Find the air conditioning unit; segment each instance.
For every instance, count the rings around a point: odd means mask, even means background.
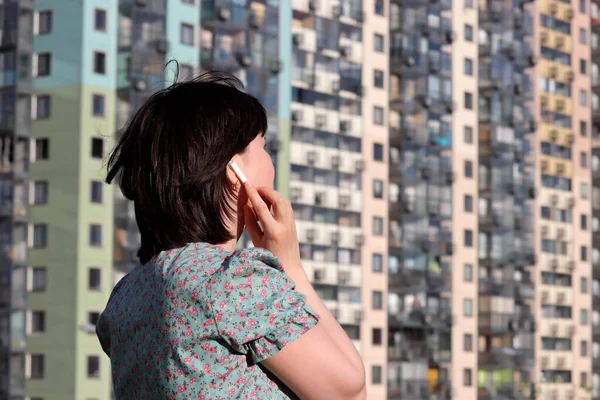
[[[542,226],[541,231],[542,238],[543,237],[547,237],[549,232],[549,227],[547,226]]]
[[[551,269],[556,270],[558,267],[558,260],[556,258],[551,261]]]
[[[567,202],[568,209],[569,208],[573,208],[575,204],[575,198],[569,198]]]
[[[334,5],[332,8],[332,15],[334,18],[338,18],[341,16],[342,12],[342,10],[341,5]]]
[[[557,363],[557,369],[563,369],[566,363],[566,361],[564,357],[558,357],[557,360],[556,365]]]
[[[559,200],[558,195],[555,194],[551,196],[550,201],[551,199],[551,203],[554,207],[555,206],[557,205]]]
[[[567,9],[565,14],[566,18],[570,20],[571,19],[573,18],[574,14],[573,10],[574,9],[571,8]]]
[[[543,44],[547,43],[548,39],[548,33],[546,32],[542,32],[540,36],[540,39]]]
[[[556,171],[557,175],[562,175],[565,171],[565,165],[561,163],[556,165]]]
[[[362,315],[363,315],[361,310],[356,310],[354,313],[354,322],[359,325],[362,320]]]
[[[331,232],[331,242],[333,245],[337,245],[339,243],[340,239],[340,233],[338,232]]]
[[[133,85],[135,90],[140,92],[143,91],[147,90],[147,84],[145,80],[141,79],[137,79],[134,81],[134,85]]]
[[[317,128],[322,128],[326,125],[327,121],[327,119],[326,115],[322,114],[320,114],[316,116],[315,120],[315,124]]]
[[[541,299],[543,304],[544,304],[548,301],[549,297],[549,293],[547,291],[543,291],[542,294]]]
[[[339,271],[338,275],[338,279],[340,284],[345,284],[349,282],[350,280],[350,272],[348,271]]]
[[[317,233],[316,229],[310,228],[306,230],[306,238],[308,242],[312,242],[316,239]]]
[[[564,238],[565,236],[565,229],[563,228],[559,228],[557,231],[557,237],[560,238]]]
[[[357,247],[361,247],[364,243],[365,240],[364,235],[360,234],[359,234],[355,236],[355,244]]]
[[[550,11],[551,14],[554,15],[558,12],[558,5],[555,3],[551,3],[549,7]]]
[[[319,5],[319,1],[317,0],[309,0],[309,2],[308,7],[310,11],[314,12],[318,9]]]
[[[331,157],[331,165],[332,169],[338,169],[341,163],[341,159],[339,155],[335,155]]]
[[[298,122],[302,121],[303,117],[303,115],[302,111],[298,110],[294,110],[293,112],[292,110],[292,120],[296,122]]]
[[[559,134],[557,130],[552,130],[550,134],[550,138],[553,142],[557,140]]]
[[[557,298],[557,303],[559,304],[563,304],[565,302],[566,298],[564,293],[558,293]]]
[[[255,12],[251,12],[248,16],[248,24],[250,28],[254,30],[258,30],[261,26],[260,21],[258,17]]]
[[[558,75],[558,68],[554,66],[550,67],[550,75],[552,78],[556,78]]]
[[[349,132],[351,129],[351,121],[346,120],[342,120],[341,122],[340,120],[340,127],[339,127],[341,132]]]
[[[421,95],[423,96],[420,96],[419,100],[423,108],[427,109],[431,107],[432,103],[432,102],[431,98],[425,95]]]
[[[292,35],[293,40],[293,44],[297,47],[302,45],[304,40],[304,36],[303,35],[299,33],[296,33]]]
[[[575,268],[575,262],[573,261],[569,261],[567,264],[567,268],[571,273]]]
[[[313,164],[317,161],[318,156],[316,152],[317,151],[308,151],[307,154],[307,162],[312,165]]]
[[[546,368],[549,364],[549,358],[547,356],[543,356],[541,359],[541,364],[542,368]]]
[[[574,325],[570,325],[568,328],[568,335],[571,336],[575,335],[576,331],[576,327]]]
[[[562,100],[557,100],[556,103],[556,107],[558,111],[560,111],[564,110],[565,106],[565,102]]]
[[[351,201],[351,199],[349,195],[340,195],[338,200],[340,208],[346,208],[350,205]]]
[[[282,69],[282,62],[279,60],[271,60],[269,64],[269,71],[273,74],[278,74]]]
[[[352,51],[350,46],[341,46],[339,50],[340,54],[340,56],[344,58],[351,57]]]
[[[365,165],[364,161],[362,160],[357,160],[355,163],[355,170],[358,174],[359,173],[363,171],[364,171]]]
[[[248,52],[242,51],[237,54],[237,60],[241,67],[249,67],[252,63],[252,58]]]
[[[546,108],[548,105],[548,97],[544,96],[542,96],[540,102],[541,102],[541,106],[544,108]]]
[[[574,72],[573,71],[569,71],[567,74],[567,78],[571,83],[574,80],[575,76]]]
[[[339,80],[335,80],[331,82],[331,88],[332,92],[336,93],[340,91],[340,84]]]
[[[158,39],[156,43],[156,49],[158,53],[162,54],[166,54],[168,51],[168,43],[166,39],[162,38],[160,39]]]
[[[291,188],[291,193],[290,191],[292,201],[298,201],[302,198],[302,194],[303,194],[302,188],[298,187],[294,188]]]
[[[313,273],[313,277],[315,282],[320,282],[324,279],[325,273],[325,271],[321,269],[315,269]]]
[[[311,87],[315,87],[317,84],[317,77],[315,73],[307,73],[304,77],[304,81]]]
[[[541,168],[544,172],[548,170],[549,166],[549,164],[547,160],[542,160],[541,164]]]
[[[557,37],[556,40],[556,47],[560,49],[561,48],[564,46],[564,38],[562,37]]]
[[[317,192],[316,194],[315,192],[314,203],[317,206],[323,206],[326,201],[326,193],[324,192]]]
[[[558,333],[558,325],[556,324],[552,324],[550,329],[551,331],[552,336],[556,336]]]
[[[225,7],[220,7],[218,10],[217,15],[219,20],[223,21],[227,21],[231,19],[231,10]]]

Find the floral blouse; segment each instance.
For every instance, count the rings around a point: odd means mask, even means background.
[[[319,317],[306,303],[305,295],[294,290],[295,284],[284,272],[278,259],[270,252],[258,248],[229,252],[221,247],[202,243],[193,243],[181,248],[163,252],[144,265],[138,265],[115,286],[97,325],[97,334],[103,349],[111,360],[114,390],[117,399],[217,400],[222,399],[280,399],[297,398],[287,387],[259,363],[275,354],[285,346],[298,338],[317,323]]]

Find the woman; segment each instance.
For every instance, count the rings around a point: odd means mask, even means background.
[[[292,208],[289,201],[273,190],[274,168],[265,147],[267,120],[264,108],[255,98],[238,90],[239,81],[232,76],[211,73],[189,82],[177,83],[155,94],[135,113],[109,160],[107,183],[118,177],[121,190],[135,205],[136,219],[141,234],[140,263],[116,285],[97,325],[97,333],[103,349],[111,359],[115,395],[119,399],[344,399],[366,399],[363,363],[351,341],[317,295],[302,268]],[[236,251],[236,244],[245,227],[256,248]],[[242,185],[227,165],[232,159],[245,173],[249,181]]]

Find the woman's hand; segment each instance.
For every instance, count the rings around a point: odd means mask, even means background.
[[[244,205],[245,224],[254,245],[268,250],[281,259],[284,266],[300,265],[299,245],[291,202],[278,192],[272,189],[263,187],[257,188],[246,182],[244,186],[252,208]],[[259,220],[262,228],[258,225]]]

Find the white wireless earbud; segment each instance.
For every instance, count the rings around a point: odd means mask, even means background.
[[[241,170],[239,166],[234,162],[236,161],[231,160],[228,164],[228,165],[232,170],[238,178],[242,184],[245,184],[248,180],[245,175]]]

